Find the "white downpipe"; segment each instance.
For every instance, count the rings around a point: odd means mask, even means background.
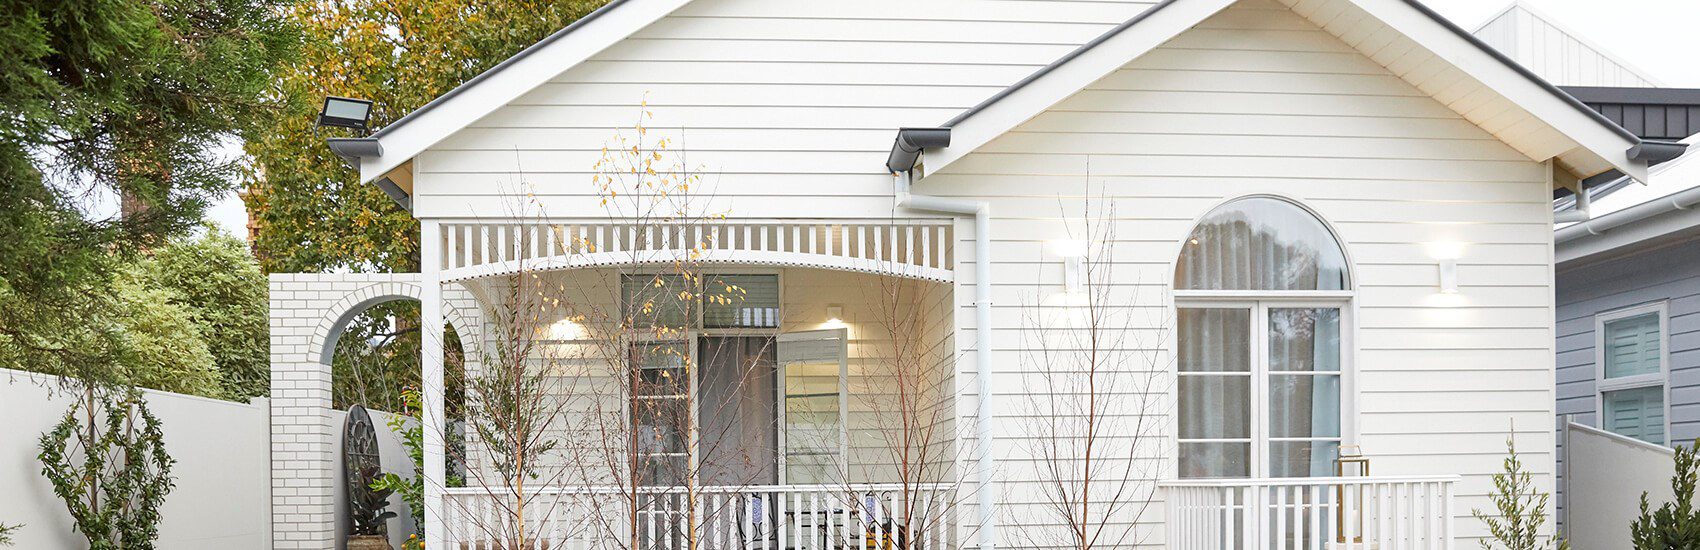
[[[1556,213],[1554,219],[1555,223],[1577,223],[1589,221],[1592,217],[1591,210],[1591,197],[1585,185],[1579,182],[1577,188],[1575,206],[1573,210]]]
[[[975,350],[977,406],[976,439],[977,466],[976,471],[978,509],[980,517],[978,544],[980,550],[994,550],[998,541],[995,508],[997,497],[993,451],[994,438],[991,346],[991,249],[989,204],[984,201],[974,201],[913,194],[909,192],[911,175],[908,171],[893,174],[897,207],[962,215],[973,215],[975,222],[975,281],[976,337]]]

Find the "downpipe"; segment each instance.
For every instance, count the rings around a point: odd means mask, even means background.
[[[978,544],[979,550],[995,550],[997,538],[995,461],[993,455],[994,442],[991,346],[991,269],[990,208],[987,202],[910,194],[911,176],[909,171],[893,172],[897,207],[975,217],[975,302],[976,336],[975,353],[977,408],[976,436],[977,442],[977,501],[980,517]]]

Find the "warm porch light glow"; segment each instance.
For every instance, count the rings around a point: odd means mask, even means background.
[[[823,326],[830,328],[840,328],[844,327],[842,307],[835,305],[826,307],[826,315],[827,319]]]
[[[1047,247],[1052,254],[1061,258],[1077,258],[1085,256],[1087,252],[1087,246],[1085,242],[1079,240],[1067,239],[1052,240],[1047,242]]]
[[[581,339],[583,334],[583,327],[572,319],[568,318],[559,320],[551,324],[549,328],[549,337],[553,340],[560,340],[564,341],[577,340]]]

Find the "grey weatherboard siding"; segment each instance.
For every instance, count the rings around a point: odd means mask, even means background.
[[[1700,242],[1689,241],[1578,268],[1560,270],[1557,274],[1557,403],[1556,412],[1560,415],[1575,414],[1579,423],[1595,425],[1595,314],[1668,300],[1670,380],[1670,442],[1686,443],[1700,436]]]
[[[1686,444],[1700,436],[1700,241],[1689,240],[1575,268],[1560,268],[1556,276],[1556,411],[1561,423],[1566,415],[1575,415],[1576,422],[1598,427],[1595,396],[1596,360],[1595,314],[1663,301],[1667,303],[1669,362],[1669,442]],[[1555,500],[1562,519],[1568,496],[1562,494],[1565,453],[1560,449],[1558,454],[1560,478]]]

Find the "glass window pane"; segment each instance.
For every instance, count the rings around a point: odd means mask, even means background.
[[[777,275],[712,275],[707,277],[703,293],[704,309],[704,325],[709,328],[766,328],[777,327],[779,322],[779,284]]]
[[[1188,375],[1179,377],[1178,414],[1178,431],[1180,439],[1221,439],[1250,437],[1250,377],[1231,375]]]
[[[1250,309],[1210,308],[1182,308],[1177,311],[1179,328],[1178,368],[1182,372],[1250,372]]]
[[[1654,312],[1604,323],[1604,355],[1605,373],[1608,378],[1661,373],[1660,325],[1658,313]]]
[[[626,317],[630,327],[636,329],[668,328],[677,331],[687,330],[695,325],[693,306],[696,301],[695,291],[682,275],[624,275],[621,280],[622,316]]]
[[[1340,310],[1336,308],[1280,308],[1269,310],[1269,371],[1313,371],[1336,372],[1340,371]]]
[[[1220,442],[1198,443],[1180,442],[1179,447],[1179,478],[1203,478],[1248,477],[1250,473],[1250,444],[1246,442]]]
[[[843,433],[843,404],[841,398],[845,381],[842,375],[845,333],[841,330],[780,335],[777,356],[783,376],[783,397],[784,417],[782,427],[785,461],[786,483],[817,483],[842,482],[838,475],[845,463]]]
[[[1339,442],[1335,441],[1271,441],[1270,466],[1270,476],[1275,477],[1326,477],[1334,475],[1333,462],[1338,453]]]
[[[1642,388],[1604,392],[1602,397],[1606,429],[1611,432],[1651,443],[1663,445],[1665,441],[1664,424],[1664,386],[1654,386]]]
[[[1242,290],[1339,290],[1348,288],[1345,256],[1331,232],[1310,213],[1290,202],[1266,197],[1253,197],[1230,202],[1205,215],[1186,242],[1178,260],[1175,289]]]
[[[1341,413],[1340,377],[1336,375],[1271,375],[1269,389],[1269,437],[1288,438],[1340,437]]]

